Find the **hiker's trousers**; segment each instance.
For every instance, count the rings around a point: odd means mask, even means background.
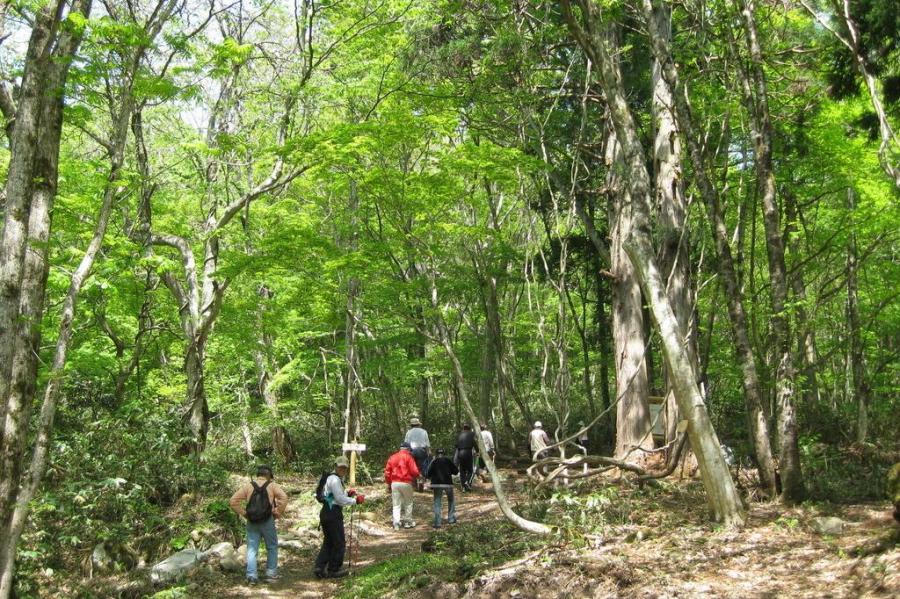
[[[315,563],[315,571],[320,574],[339,571],[344,560],[346,546],[342,508],[336,505],[329,508],[326,504],[320,512],[320,523],[324,534],[323,543]]]
[[[404,524],[413,522],[413,502],[414,494],[412,485],[410,483],[394,482],[391,485],[393,526],[397,526]]]
[[[460,481],[464,490],[468,490],[472,484],[474,476],[474,461],[473,450],[469,448],[470,449],[459,449],[457,453]]]
[[[453,485],[432,485],[433,497],[433,506],[434,518],[433,527],[438,529],[441,525],[442,505],[442,495],[446,494],[448,501],[448,522],[452,524],[456,522],[456,511]]]
[[[246,576],[252,579],[257,579],[257,559],[261,540],[265,540],[266,552],[266,576],[273,576],[277,575],[278,553],[278,546],[275,519],[271,517],[263,523],[247,523],[247,553]]]

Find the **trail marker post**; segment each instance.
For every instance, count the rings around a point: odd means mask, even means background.
[[[366,444],[357,443],[355,440],[351,443],[342,443],[342,451],[350,451],[350,462],[349,483],[350,487],[356,484],[355,475],[356,471],[357,453],[366,451]]]

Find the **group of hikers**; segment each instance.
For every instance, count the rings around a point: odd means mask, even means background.
[[[483,476],[486,468],[485,455],[480,455],[475,433],[469,424],[464,424],[456,440],[452,460],[442,447],[432,450],[428,434],[417,417],[410,417],[410,426],[398,450],[389,457],[384,467],[384,479],[392,500],[392,523],[394,530],[416,527],[413,517],[414,490],[424,491],[424,480],[428,479],[433,496],[433,528],[441,529],[443,496],[447,498],[448,509],[446,522],[451,525],[457,522],[453,477],[457,475],[463,492],[471,491],[476,476]],[[246,575],[249,585],[258,583],[257,558],[261,541],[265,542],[267,558],[264,578],[271,582],[278,579],[278,545],[275,521],[285,513],[288,500],[284,491],[273,479],[271,466],[259,465],[255,478],[244,484],[235,492],[230,501],[231,508],[247,520],[247,554]],[[314,575],[319,578],[340,578],[349,573],[343,566],[346,549],[343,508],[364,503],[366,497],[352,488],[345,490],[343,481],[349,470],[348,459],[341,455],[333,461],[333,470],[322,475],[315,491],[316,500],[322,504],[319,517],[324,540],[314,565]],[[534,462],[546,457],[552,443],[539,420],[529,435],[528,443]],[[493,436],[486,423],[480,423],[483,450],[492,461],[496,455],[496,447]],[[578,438],[579,444],[583,441],[586,447],[587,439]]]
[[[433,528],[441,528],[442,500],[446,494],[448,506],[448,524],[456,523],[454,487],[452,477],[458,475],[462,491],[471,491],[476,474],[483,473],[486,463],[479,454],[477,468],[475,459],[478,452],[475,433],[469,424],[464,424],[455,444],[453,459],[449,458],[443,448],[432,450],[428,434],[417,417],[411,417],[410,427],[399,447],[398,451],[390,456],[384,468],[384,478],[392,499],[392,525],[395,530],[417,526],[412,517],[414,490],[424,491],[424,480],[428,479],[433,496],[434,521]],[[482,441],[487,454],[492,460],[496,453],[494,439],[486,423],[481,423]]]

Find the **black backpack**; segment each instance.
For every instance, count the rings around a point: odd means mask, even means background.
[[[326,471],[321,476],[315,490],[315,497],[317,501],[322,504],[326,503],[325,487],[327,480],[331,473]]]
[[[246,516],[249,522],[254,523],[261,523],[267,521],[272,515],[273,508],[267,491],[267,487],[271,481],[267,481],[260,487],[255,481],[251,480],[251,484],[253,487],[253,491],[248,501],[246,508]]]

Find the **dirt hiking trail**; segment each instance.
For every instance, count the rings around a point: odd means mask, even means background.
[[[374,521],[355,518],[352,545],[350,538],[350,509],[344,511],[345,533],[348,544],[345,567],[352,556],[351,577],[362,568],[401,555],[422,552],[422,545],[433,531],[433,497],[431,491],[415,493],[413,514],[416,528],[393,530],[391,521],[390,496],[382,486],[357,486],[358,491],[366,495],[367,501],[377,504],[375,511],[365,505],[356,507],[357,513],[368,511],[375,514]],[[206,599],[247,598],[285,599],[294,598],[332,597],[341,592],[346,579],[318,579],[313,574],[313,564],[319,549],[318,545],[300,550],[279,547],[279,580],[269,583],[264,582],[251,586],[247,584],[244,573],[216,573],[214,579],[200,582],[201,590],[196,596]],[[488,518],[502,518],[490,484],[481,483],[472,492],[455,491],[457,517],[459,522]],[[308,494],[315,485],[315,481],[291,481],[284,484],[292,502],[287,518],[278,521],[278,535],[318,520],[319,505],[297,505],[297,499],[303,490]],[[504,488],[510,490],[520,487],[513,471],[504,472]],[[265,553],[260,549],[259,572],[264,572]],[[446,520],[447,504],[443,498],[442,515]],[[442,531],[452,526],[444,522]]]

